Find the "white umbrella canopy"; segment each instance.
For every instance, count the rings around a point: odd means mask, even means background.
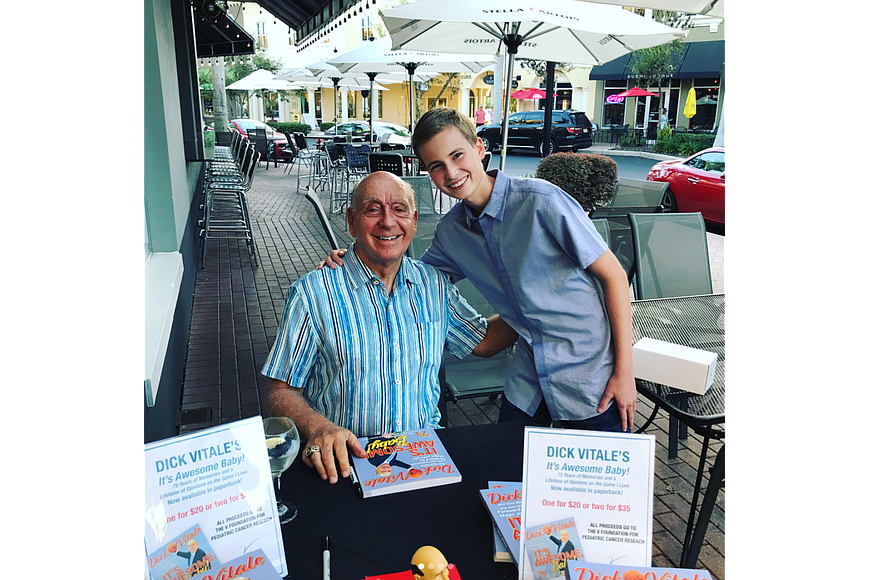
[[[288,90],[291,88],[288,82],[276,79],[274,74],[264,69],[258,69],[249,75],[237,81],[226,87],[229,90],[236,90],[245,91],[265,89],[268,90]]]
[[[508,60],[506,78],[512,77],[514,57],[559,62],[570,62],[581,65],[600,65],[636,50],[666,43],[686,36],[686,32],[672,28],[614,6],[571,0],[541,0],[533,5],[522,0],[419,0],[383,11],[383,19],[391,36],[393,49],[459,51],[467,53],[492,54],[503,45],[507,48]],[[510,92],[506,90],[502,136],[502,151],[506,149]],[[506,154],[500,156],[500,169],[504,169]]]
[[[406,75],[407,81],[423,80],[423,74],[432,77],[444,73],[464,72],[477,73],[483,68],[492,65],[496,60],[494,54],[482,56],[478,54],[452,54],[436,52],[427,52],[404,50],[393,50],[391,38],[383,37],[363,44],[352,50],[328,60],[327,63],[336,67],[340,71],[346,73],[365,73],[373,83],[375,78],[381,79],[383,75],[394,74]],[[409,126],[413,131],[414,94],[411,90],[411,118]]]
[[[249,75],[237,81],[226,87],[227,90],[249,91],[266,90],[270,91],[289,90],[294,88],[289,82],[275,79],[275,75],[267,70],[263,69],[258,69]],[[265,120],[265,109],[264,112],[264,122]]]
[[[658,9],[681,12],[691,14],[705,15],[724,19],[724,0],[632,0],[631,6],[639,8],[645,8]],[[585,0],[592,2],[620,6],[624,6],[624,0]]]
[[[306,87],[331,87],[335,90],[334,97],[335,122],[337,125],[338,93],[338,87],[351,88],[355,91],[364,90],[388,90],[379,84],[371,83],[369,87],[360,86],[360,80],[369,78],[365,74],[356,72],[350,73],[344,73],[325,61],[325,59],[302,67],[293,67],[285,68],[276,75],[277,79],[285,80]],[[382,83],[386,84],[404,81],[404,75],[389,74],[379,79]]]

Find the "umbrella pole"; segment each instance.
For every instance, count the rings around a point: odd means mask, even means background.
[[[332,79],[334,87],[334,123],[335,133],[338,137],[337,125],[337,121],[338,97],[338,93],[339,77],[333,77]]]
[[[522,41],[522,37],[514,33],[506,36],[504,41],[508,51],[508,64],[506,73],[504,105],[502,129],[502,143],[499,168],[503,172],[505,168],[508,138],[508,121],[511,95],[514,58]],[[519,23],[514,23],[514,31],[518,30]]]
[[[369,102],[370,126],[370,144],[374,145],[375,131],[373,125],[373,96],[374,90],[373,86],[375,77],[377,73],[367,73],[370,81]]]

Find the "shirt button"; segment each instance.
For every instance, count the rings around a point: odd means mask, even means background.
[[[395,381],[394,381],[396,385],[399,385],[400,384],[400,380],[399,379],[395,379]]]
[[[393,343],[393,347],[396,349],[400,348],[399,347],[399,346],[398,342],[394,342],[396,343]]]

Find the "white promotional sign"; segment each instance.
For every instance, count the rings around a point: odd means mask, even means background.
[[[521,580],[562,577],[568,560],[584,560],[597,563],[645,566],[651,565],[655,439],[653,435],[613,433],[526,427],[524,437],[522,528],[519,569]]]
[[[261,417],[258,416],[145,445],[145,543],[146,565],[149,575],[177,558],[178,547],[171,543],[181,536],[185,541],[190,529],[202,531],[200,545],[209,544],[217,561],[226,562],[261,548],[276,570],[283,576],[288,574]]]

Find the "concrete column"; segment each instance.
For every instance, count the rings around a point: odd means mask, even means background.
[[[461,112],[467,116],[471,117],[473,113],[469,107],[469,89],[461,89]]]
[[[315,119],[314,102],[314,88],[308,88],[307,91],[308,113],[303,113],[302,118],[303,116],[304,123],[308,124],[313,129],[319,129]]]
[[[339,89],[340,93],[340,97],[341,105],[340,103],[341,111],[340,122],[346,122],[348,119],[348,92],[347,88],[341,87]]]

